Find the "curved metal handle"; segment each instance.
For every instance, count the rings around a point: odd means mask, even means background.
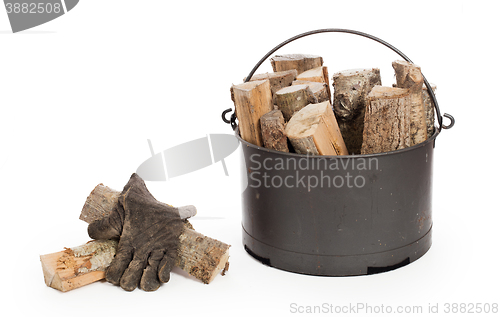
[[[390,44],[376,37],[369,34],[353,30],[333,28],[329,28],[327,29],[320,29],[307,32],[297,35],[281,43],[275,47],[264,56],[254,67],[246,78],[245,82],[248,82],[252,77],[255,72],[266,59],[279,49],[289,43],[303,37],[315,34],[331,32],[342,33],[348,33],[361,36],[375,41],[391,49],[408,62],[413,63],[408,57],[399,50]],[[430,97],[434,104],[436,112],[436,116],[439,124],[439,132],[442,128],[449,129],[454,125],[455,120],[451,115],[446,114],[444,115],[452,121],[449,126],[443,126],[443,121],[436,97],[427,79],[422,75]],[[233,130],[237,127],[233,119],[234,114],[233,112],[231,123]],[[224,115],[228,112],[225,110]]]

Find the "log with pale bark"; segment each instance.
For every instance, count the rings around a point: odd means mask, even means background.
[[[405,148],[411,146],[410,121],[410,116],[412,101],[410,90],[406,89],[390,87],[375,86],[367,96],[367,106],[365,114],[363,137],[363,142],[361,150],[361,154],[369,154],[387,152]]]
[[[279,90],[284,87],[290,86],[295,79],[298,74],[296,69],[289,70],[271,73],[266,73],[253,75],[250,81],[265,80],[269,80],[272,94],[274,99],[275,92]],[[246,82],[246,76],[243,81]]]
[[[423,94],[424,106],[426,114],[427,136],[427,138],[429,138],[433,135],[434,131],[435,118],[434,113],[435,106],[427,90],[427,86],[423,85]],[[431,83],[431,88],[435,94],[437,87],[437,86]]]
[[[375,85],[381,85],[380,69],[375,68],[369,69],[358,69],[341,71],[333,75],[333,85],[334,89],[333,100],[333,107],[336,118],[347,148],[350,154],[360,154],[363,140],[363,134],[364,120],[367,96]]]
[[[274,72],[284,71],[293,69],[297,70],[298,74],[302,73],[306,71],[323,65],[323,59],[321,56],[302,54],[287,54],[283,55],[277,55],[271,58],[271,62],[272,66]]]
[[[296,79],[296,80],[305,81],[309,81],[322,83],[325,85],[327,92],[328,98],[328,102],[329,100],[331,104],[331,93],[328,74],[328,70],[326,66],[322,66],[311,69],[299,74]]]
[[[411,130],[411,145],[419,144],[427,139],[427,130],[426,117],[423,98],[422,88],[424,81],[420,68],[420,67],[406,61],[394,61],[392,64],[396,77],[396,87],[401,88],[409,89],[411,98],[411,110],[410,114]]]
[[[318,103],[319,103],[330,100],[330,96],[328,95],[328,91],[326,86],[324,83],[308,81],[298,80],[296,80],[292,82],[292,86],[297,85],[308,85],[311,90],[316,98]]]
[[[40,256],[46,285],[65,292],[105,278],[105,270],[111,262],[116,251],[117,242],[113,240],[94,240],[84,245],[59,252]],[[184,229],[179,238],[178,258],[175,265],[206,284],[210,283],[221,270],[223,275],[228,268],[229,250],[230,245],[205,236],[193,230],[189,222],[185,220]],[[88,196],[79,219],[89,223],[109,215],[118,199],[120,192],[113,190],[99,183]],[[179,207],[181,218],[183,213],[190,214],[192,206]]]
[[[242,139],[257,146],[263,146],[260,123],[260,117],[266,113],[273,110],[273,99],[269,80],[257,80],[231,86],[231,95],[235,105],[235,109],[239,123],[239,131]]]
[[[285,123],[283,115],[280,110],[274,110],[262,116],[260,120],[261,124],[261,128],[263,141],[266,148],[271,149],[278,151],[285,152],[289,152],[287,141],[287,138],[284,131],[285,127]]]
[[[288,122],[293,115],[295,113],[303,108],[309,104],[318,102],[312,91],[308,85],[295,85],[283,88],[277,91],[275,95],[275,102],[278,108],[283,114],[286,123]]]
[[[336,121],[330,102],[326,101],[321,103],[311,104],[305,107],[295,114],[288,123],[285,129],[286,134],[297,153],[309,155],[347,155],[348,153]]]

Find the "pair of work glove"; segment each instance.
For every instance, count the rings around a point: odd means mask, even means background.
[[[175,264],[178,255],[179,237],[184,227],[184,219],[196,215],[196,209],[192,206],[176,208],[156,200],[147,189],[145,183],[138,175],[134,173],[120,195],[117,202],[109,216],[93,222],[88,226],[88,235],[94,239],[119,239],[118,245],[115,257],[105,272],[107,281],[115,285],[120,285],[125,291],[131,291],[138,287],[146,291],[153,291],[158,289],[162,283],[168,282],[170,278],[170,273]]]

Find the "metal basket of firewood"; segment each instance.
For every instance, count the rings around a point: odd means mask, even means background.
[[[236,108],[230,119],[225,117],[232,109],[224,111],[221,118],[231,124],[242,146],[244,160],[243,177],[245,181],[242,208],[243,245],[246,251],[264,264],[288,271],[313,275],[332,276],[362,275],[388,271],[411,263],[425,254],[431,246],[432,224],[432,169],[435,141],[441,130],[452,128],[454,121],[452,115],[444,114],[451,122],[445,125],[432,87],[415,64],[405,55],[387,42],[366,33],[342,29],[321,29],[297,35],[276,46],[260,60],[241,84],[231,86],[231,96]],[[397,84],[392,87],[381,86],[380,72],[378,68],[342,71],[334,74],[331,94],[328,71],[321,57],[301,54],[277,55],[271,58],[274,73],[254,75],[259,66],[281,47],[302,37],[324,32],[338,32],[354,34],[373,40],[389,48],[405,59],[393,62]]]

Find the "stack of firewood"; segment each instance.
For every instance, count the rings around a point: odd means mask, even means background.
[[[330,89],[328,70],[320,56],[296,54],[274,56],[271,61],[274,72],[254,75],[248,82],[231,86],[231,95],[239,122],[239,131],[242,139],[256,145],[279,151],[311,155],[336,155],[381,153],[401,149],[423,142],[434,133],[434,119],[433,104],[424,85],[420,67],[405,61],[396,61],[392,63],[395,73],[397,83],[390,87],[381,86],[380,70],[376,68],[347,70],[336,73],[332,77],[333,99]]]

